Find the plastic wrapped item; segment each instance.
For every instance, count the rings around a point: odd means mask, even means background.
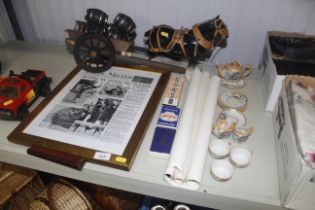
[[[315,168],[315,134],[314,130],[315,118],[315,89],[310,85],[295,80],[291,80],[288,92],[288,99],[291,117],[295,135],[297,140],[298,147],[301,150],[302,156],[307,163],[313,168]],[[315,79],[313,85],[313,87],[315,83]]]
[[[272,58],[275,64],[278,74],[283,75],[294,75],[315,76],[315,37],[298,34],[284,33],[283,34],[279,33],[278,35],[276,34],[269,36],[269,41],[272,54]]]
[[[278,56],[282,56],[287,59],[298,60],[311,60],[315,61],[315,38],[307,37],[290,37],[274,36],[270,36],[269,39],[272,50],[274,54]]]

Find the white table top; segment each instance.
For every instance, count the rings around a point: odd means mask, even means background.
[[[254,126],[255,130],[249,141],[242,145],[253,152],[253,159],[251,164],[246,168],[236,170],[232,179],[226,182],[217,182],[209,175],[210,165],[213,160],[208,154],[202,179],[201,188],[197,191],[181,189],[171,186],[163,180],[167,159],[159,159],[149,156],[149,150],[158,113],[156,113],[130,171],[125,171],[91,163],[87,163],[81,172],[67,167],[26,154],[26,147],[8,142],[7,136],[17,125],[18,121],[8,121],[0,119],[0,161],[7,162],[71,178],[119,189],[198,205],[219,209],[251,209],[281,209],[280,202],[275,150],[274,146],[273,127],[271,114],[264,111],[263,86],[260,72],[254,72],[246,79],[247,83],[245,88],[240,89],[248,98],[249,103],[245,114],[248,126]],[[54,87],[76,66],[72,54],[68,53],[65,46],[60,46],[43,44],[19,42],[15,41],[6,44],[0,51],[0,59],[3,63],[2,74],[7,75],[9,70],[13,70],[17,72],[32,68],[45,70],[48,76],[53,78],[52,88]]]

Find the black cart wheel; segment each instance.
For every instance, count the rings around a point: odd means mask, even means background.
[[[82,35],[76,42],[74,46],[73,52],[75,60],[80,67],[85,70],[89,72],[96,73],[100,73],[105,71],[109,69],[114,61],[115,57],[115,51],[114,47],[112,43],[109,39],[104,36],[101,36],[97,34],[92,33],[88,33]]]

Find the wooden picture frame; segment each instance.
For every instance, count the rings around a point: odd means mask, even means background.
[[[25,130],[29,125],[33,123],[34,119],[41,114],[46,107],[61,93],[69,82],[75,78],[78,73],[83,71],[77,67],[71,72],[67,76],[51,93],[48,97],[43,100],[8,136],[9,141],[31,147],[32,146],[39,146],[45,148],[49,148],[58,151],[82,157],[87,161],[105,165],[129,171],[139,149],[148,127],[158,106],[167,84],[170,73],[168,70],[142,66],[118,65],[113,67],[126,69],[132,71],[137,71],[152,72],[160,74],[160,76],[154,89],[142,113],[122,154],[118,155],[110,152],[99,152],[98,150],[71,144],[50,139],[50,138],[35,135],[25,132]]]

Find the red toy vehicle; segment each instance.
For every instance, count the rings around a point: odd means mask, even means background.
[[[14,73],[13,71],[10,71],[9,77],[0,78],[0,117],[7,119],[17,119],[22,120],[25,116],[29,114],[28,107],[40,96],[46,96],[51,92],[50,85],[52,79],[46,76],[45,72],[41,70],[27,70],[19,75]]]

